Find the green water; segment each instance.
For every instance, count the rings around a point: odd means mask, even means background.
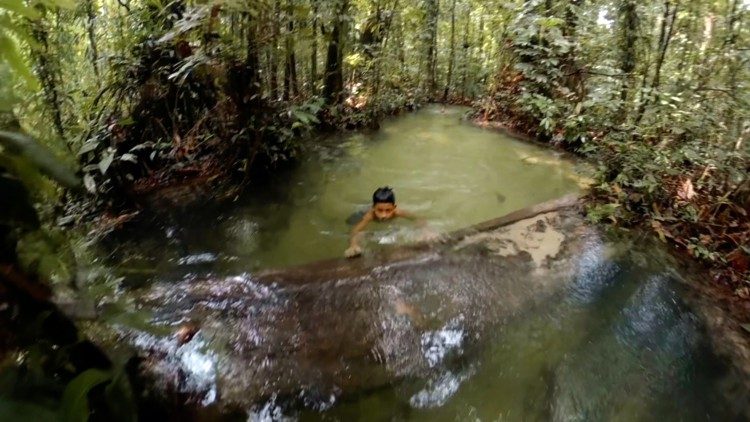
[[[227,273],[298,264],[342,255],[348,244],[352,215],[369,207],[372,193],[378,187],[388,185],[395,189],[398,206],[416,214],[426,222],[428,226],[401,221],[371,224],[364,249],[381,245],[413,241],[435,233],[450,231],[496,217],[523,207],[578,191],[573,163],[560,158],[558,154],[495,132],[478,128],[463,120],[464,108],[431,106],[420,111],[386,121],[378,132],[347,134],[321,141],[308,152],[304,161],[296,168],[259,187],[254,187],[237,202],[218,210],[193,210],[175,217],[175,224],[160,233],[137,233],[132,248],[139,253],[127,255],[139,267],[160,268],[160,272],[185,266]]]

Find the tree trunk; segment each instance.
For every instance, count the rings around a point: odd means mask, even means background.
[[[288,1],[287,4],[286,17],[287,21],[285,39],[285,60],[283,97],[285,101],[288,101],[299,94],[297,75],[294,36],[294,30],[293,7],[292,1]]]
[[[448,100],[449,90],[451,86],[453,74],[455,59],[455,18],[456,0],[452,0],[451,15],[450,40],[450,48],[448,68],[446,80],[446,84],[444,89],[442,101],[445,102]]]
[[[272,21],[272,30],[271,51],[269,57],[270,70],[269,73],[269,82],[271,95],[274,100],[278,100],[279,96],[278,69],[278,39],[280,34],[279,23],[279,18],[281,11],[280,0],[275,0],[274,5],[274,17]]]
[[[90,54],[93,69],[96,80],[97,86],[101,87],[101,77],[99,69],[99,55],[95,32],[95,23],[96,13],[95,0],[88,0],[86,4],[87,22],[87,32],[89,40]]]
[[[634,81],[634,77],[633,73],[636,67],[636,43],[638,35],[638,18],[635,0],[624,0],[618,7],[621,44],[620,61],[620,67],[624,77],[620,94],[620,98],[623,103],[623,108],[627,99],[628,93],[632,86]],[[625,113],[620,113],[621,116]]]
[[[346,32],[346,18],[345,16],[348,12],[349,0],[338,0],[337,5],[336,15],[333,20],[327,51],[323,96],[328,105],[338,104],[343,100],[342,96],[343,90],[343,55],[344,39]]]
[[[467,88],[469,67],[472,62],[471,46],[469,40],[470,36],[471,18],[471,10],[467,8],[466,13],[466,19],[465,21],[463,38],[462,49],[461,84],[461,94],[465,99],[467,96]]]
[[[311,93],[315,96],[317,93],[317,85],[318,79],[317,75],[318,71],[317,69],[318,61],[318,42],[317,37],[318,15],[318,0],[312,0],[312,15],[311,29],[312,33],[311,35],[312,39],[310,61],[310,81]]]
[[[651,86],[655,91],[660,85],[660,79],[661,71],[673,31],[677,10],[677,6],[671,7],[671,2],[668,0],[665,3],[665,10],[660,30],[660,37],[659,50],[655,67],[655,71]]]
[[[654,102],[658,102],[659,95],[657,91],[660,85],[661,68],[662,68],[673,30],[676,17],[677,6],[672,7],[670,0],[666,0],[664,6],[664,12],[661,20],[657,50],[654,75],[651,82],[651,88],[653,95]],[[636,116],[635,123],[639,123],[642,118],[646,108],[650,102],[649,98],[642,98]],[[644,89],[645,87],[645,78],[644,80]]]
[[[57,135],[61,138],[65,138],[65,132],[62,115],[62,106],[59,91],[59,66],[52,62],[50,58],[55,56],[50,51],[48,29],[45,27],[46,19],[39,19],[41,20],[31,22],[32,35],[35,40],[41,47],[41,51],[34,54],[36,63],[36,72],[42,84],[44,94],[46,102],[52,114],[53,122]]]
[[[438,27],[439,5],[439,0],[426,0],[426,19],[428,39],[426,51],[426,67],[428,95],[431,99],[437,88],[436,74],[437,54],[437,35]]]
[[[260,71],[259,50],[257,42],[257,24],[254,18],[248,14],[247,35],[247,48],[245,68],[246,75],[247,93],[244,98],[244,102],[252,107],[256,106],[260,100]]]

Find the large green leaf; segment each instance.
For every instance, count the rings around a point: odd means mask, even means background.
[[[33,89],[38,89],[38,83],[30,68],[18,51],[15,41],[0,31],[0,59],[8,64],[19,76],[23,78],[27,85]]]
[[[17,0],[0,0],[0,9],[4,9],[30,19],[36,19],[40,17],[40,13],[38,11],[31,7],[24,5],[24,2]]]
[[[106,401],[115,422],[135,422],[137,419],[137,408],[127,373],[126,366],[123,364],[118,367],[111,383],[106,386],[105,391],[105,395]]]
[[[89,369],[80,374],[67,385],[63,394],[59,416],[59,420],[66,422],[84,422],[88,421],[90,410],[89,408],[88,395],[93,388],[107,381],[111,380],[112,376],[110,372],[97,369]]]
[[[0,131],[0,146],[2,146],[9,152],[23,158],[34,165],[38,170],[55,180],[64,186],[71,188],[76,188],[80,187],[80,182],[78,178],[60,159],[56,157],[46,148],[30,137],[14,132]]]

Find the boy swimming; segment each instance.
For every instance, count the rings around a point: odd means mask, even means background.
[[[365,227],[372,221],[385,221],[400,217],[412,219],[416,218],[413,214],[398,208],[395,201],[395,195],[392,189],[386,186],[378,188],[373,194],[372,198],[373,204],[371,208],[364,215],[351,231],[350,244],[349,248],[345,251],[345,255],[348,259],[362,254],[362,249],[359,245],[361,234]]]

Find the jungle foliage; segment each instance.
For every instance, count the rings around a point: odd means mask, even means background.
[[[504,58],[489,85],[490,95],[481,101],[480,118],[500,120],[517,129],[592,158],[599,170],[588,215],[595,221],[606,220],[625,226],[641,225],[698,258],[720,268],[716,278],[731,285],[740,297],[750,298],[748,279],[750,244],[750,146],[747,141],[750,134],[750,31],[748,5],[738,0],[714,1],[527,1],[517,6],[503,38]]]

